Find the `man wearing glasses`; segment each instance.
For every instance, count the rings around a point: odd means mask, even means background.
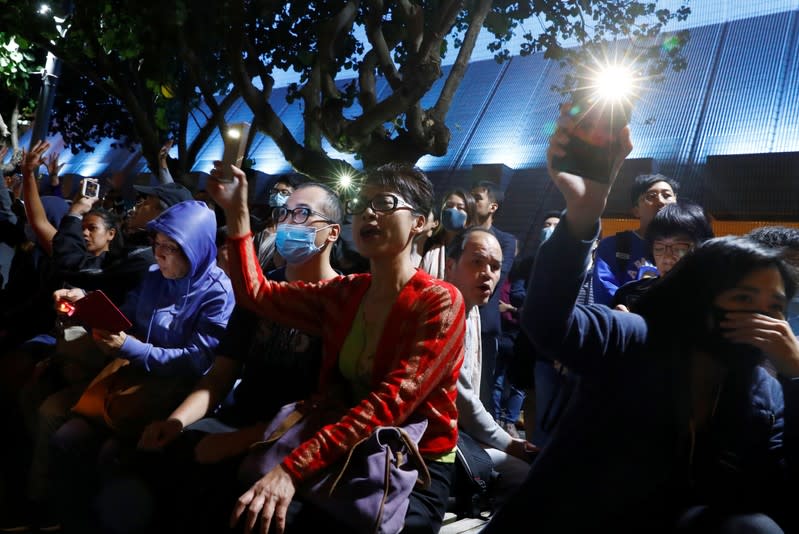
[[[191,458],[183,458],[179,465],[191,464],[181,476],[167,477],[154,472],[153,480],[173,480],[181,486],[164,487],[160,481],[157,489],[167,495],[182,495],[186,498],[177,502],[166,520],[174,520],[177,530],[192,531],[185,522],[195,526],[207,526],[213,519],[197,510],[204,508],[209,514],[223,509],[225,517],[217,517],[221,525],[228,520],[229,509],[212,502],[205,507],[197,507],[198,496],[214,494],[208,488],[222,489],[224,481],[235,476],[239,458],[247,451],[251,444],[261,439],[267,421],[271,420],[279,407],[293,400],[310,397],[317,387],[321,354],[321,340],[298,330],[280,325],[237,306],[229,322],[212,367],[195,389],[166,420],[153,423],[144,430],[139,442],[141,449],[162,449],[173,442],[170,453],[190,452]],[[315,282],[339,276],[330,263],[331,251],[340,234],[343,208],[337,194],[326,186],[314,183],[304,183],[297,186],[284,205],[273,208],[272,215],[276,225],[276,246],[287,265],[267,273],[270,280]],[[226,398],[231,400],[214,414],[213,409]],[[125,496],[119,496],[119,504],[128,506]]]
[[[648,174],[636,176],[630,191],[632,214],[639,219],[639,226],[636,230],[620,232],[612,236],[602,239],[597,249],[593,273],[594,279],[593,288],[595,302],[610,305],[617,289],[629,281],[636,280],[640,269],[653,266],[653,259],[649,253],[648,245],[644,238],[649,224],[657,213],[666,205],[676,202],[678,185],[674,180],[661,174]]]
[[[260,224],[254,220],[254,242],[260,263],[266,272],[285,264],[283,258],[276,254],[275,243],[276,221],[273,217],[273,211],[284,206],[297,186],[296,180],[288,176],[280,176],[270,189],[265,213],[262,209],[253,209],[254,219],[261,219]]]

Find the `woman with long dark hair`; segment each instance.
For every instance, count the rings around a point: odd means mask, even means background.
[[[476,220],[476,212],[475,201],[471,194],[461,189],[456,188],[445,193],[439,216],[440,223],[430,238],[426,241],[422,250],[422,258],[419,267],[433,276],[441,279],[445,277],[447,251],[446,247],[461,231],[474,225]]]

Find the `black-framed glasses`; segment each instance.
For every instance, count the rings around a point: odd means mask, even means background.
[[[285,206],[281,206],[272,208],[272,216],[274,221],[279,223],[284,222],[290,217],[291,222],[295,224],[305,224],[312,214],[321,218],[323,222],[332,223],[326,216],[307,207],[300,206],[293,209],[286,208]]]
[[[693,243],[687,242],[676,242],[670,243],[654,242],[652,247],[654,256],[663,257],[667,252],[671,255],[678,258],[682,258],[693,249]]]
[[[376,213],[383,213],[405,208],[416,211],[415,207],[396,195],[389,193],[383,193],[368,199],[361,197],[354,198],[347,201],[345,207],[346,212],[351,215],[358,215],[364,212],[368,206]]]
[[[287,197],[291,195],[291,191],[288,189],[283,189],[273,188],[270,190],[270,194],[274,195],[275,194],[285,197]]]

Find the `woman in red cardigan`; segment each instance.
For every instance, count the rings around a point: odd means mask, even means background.
[[[370,261],[370,272],[314,283],[282,283],[265,280],[253,247],[247,205],[247,181],[243,172],[233,166],[233,182],[221,182],[221,164],[216,164],[207,190],[225,211],[229,235],[230,273],[238,302],[265,316],[323,339],[324,351],[318,392],[350,407],[340,421],[326,426],[290,454],[281,465],[268,472],[237,500],[232,519],[233,525],[246,514],[245,532],[250,532],[260,517],[262,532],[267,532],[273,520],[279,533],[285,529],[287,512],[298,485],[334,463],[379,426],[399,426],[412,417],[425,417],[429,425],[419,444],[434,483],[427,489],[414,489],[403,532],[437,532],[445,514],[457,438],[456,383],[463,357],[465,319],[463,299],[456,288],[413,267],[409,252],[414,237],[422,231],[433,201],[433,186],[423,172],[413,166],[387,164],[368,174],[358,196],[345,206],[352,217],[353,240],[359,253]],[[306,236],[308,248],[317,248],[314,231]]]

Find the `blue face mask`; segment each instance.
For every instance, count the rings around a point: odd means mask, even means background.
[[[278,252],[289,264],[301,264],[320,252],[321,248],[315,245],[316,232],[330,227],[329,225],[319,229],[302,225],[286,224],[278,225],[275,241],[275,245]]]
[[[268,200],[268,205],[273,208],[277,207],[281,207],[285,205],[288,199],[288,196],[285,196],[279,193],[271,193]]]
[[[454,208],[446,208],[442,211],[441,218],[441,222],[446,231],[457,231],[462,230],[465,226],[467,215],[463,212]]]
[[[540,233],[540,243],[543,243],[549,239],[553,233],[555,228],[554,226],[551,226],[543,228],[542,229]]]

